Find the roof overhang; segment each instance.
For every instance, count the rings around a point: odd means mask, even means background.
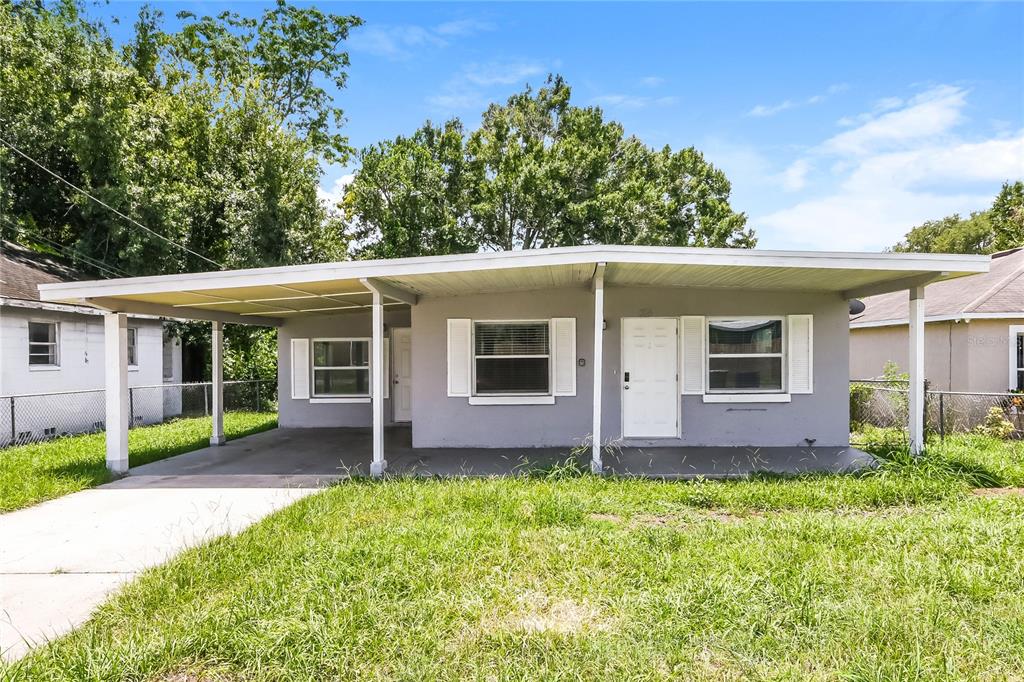
[[[605,287],[630,286],[825,292],[848,298],[907,289],[936,281],[988,271],[989,256],[937,254],[881,254],[619,246],[586,246],[535,250],[365,261],[358,261],[41,285],[41,298],[46,301],[87,304],[113,311],[159,315],[166,317],[277,326],[286,318],[360,311],[369,308],[373,289],[379,290],[388,306],[406,306],[428,297],[589,286],[602,263]]]

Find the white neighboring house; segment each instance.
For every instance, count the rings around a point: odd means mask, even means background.
[[[79,280],[75,271],[49,257],[4,240],[0,245],[0,445],[101,429],[104,425],[104,375],[104,344],[103,311],[90,306],[44,302],[39,299],[38,285]],[[165,333],[165,323],[158,317],[140,315],[129,318],[129,386],[151,388],[133,390],[136,404],[133,411],[135,423],[156,423],[181,413],[180,388],[161,388],[164,383],[181,384],[181,341]]]

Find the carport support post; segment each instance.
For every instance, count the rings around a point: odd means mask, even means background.
[[[924,403],[925,397],[924,374],[925,310],[924,286],[911,288],[909,293],[909,366],[908,407],[908,428],[911,454],[921,454],[924,449]]]
[[[117,474],[127,473],[129,466],[128,441],[129,417],[129,402],[127,360],[127,315],[123,313],[109,312],[104,314],[105,394],[106,446],[106,465],[111,472]]]
[[[371,375],[372,386],[371,393],[373,432],[373,451],[370,469],[372,477],[383,477],[387,464],[384,455],[383,402],[384,386],[383,321],[383,315],[382,296],[379,290],[371,287],[372,295],[372,342]]]
[[[592,452],[591,469],[593,474],[601,474],[603,470],[601,431],[602,406],[603,358],[604,304],[604,275],[605,263],[598,263],[592,283],[594,298],[593,377]]]
[[[223,422],[224,406],[223,373],[223,323],[218,321],[212,321],[212,361],[211,365],[212,383],[211,391],[212,395],[212,431],[210,441],[210,445],[223,445],[226,440],[224,434]]]

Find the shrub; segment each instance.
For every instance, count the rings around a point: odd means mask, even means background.
[[[989,410],[986,415],[984,422],[975,429],[977,433],[995,438],[1005,439],[1011,436],[1015,430],[1013,423],[1006,419],[1003,409],[997,406],[993,406]]]

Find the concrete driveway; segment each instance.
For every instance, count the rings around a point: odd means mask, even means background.
[[[0,516],[0,651],[5,659],[14,660],[30,649],[83,623],[97,605],[144,569],[163,563],[183,550],[225,534],[236,533],[265,516],[313,492],[334,477],[309,475],[296,477],[287,474],[231,477],[175,476],[187,472],[188,464],[223,455],[220,448],[210,448],[131,470],[130,475],[118,481]],[[243,438],[223,448],[238,451],[245,447]]]

